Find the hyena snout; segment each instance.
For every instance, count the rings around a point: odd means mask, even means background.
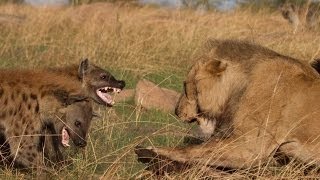
[[[85,147],[87,144],[88,143],[84,140],[79,138],[80,139],[75,140],[74,143],[76,146],[81,147]]]
[[[119,80],[118,82],[118,86],[121,90],[122,89],[125,87],[125,81],[121,80]]]
[[[74,145],[78,147],[85,147],[87,145],[86,138],[86,133],[82,131],[78,131],[77,133],[77,131],[73,134],[71,134],[71,138],[73,142]]]

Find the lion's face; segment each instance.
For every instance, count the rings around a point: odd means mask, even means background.
[[[190,122],[194,122],[200,116],[211,110],[210,109],[211,103],[213,99],[211,97],[215,92],[211,91],[214,89],[213,87],[218,85],[220,80],[220,75],[226,69],[226,64],[216,60],[211,60],[209,61],[200,61],[195,64],[191,69],[187,76],[187,78],[184,84],[184,92],[181,96],[177,104],[175,112],[178,117],[183,121]]]
[[[193,82],[184,81],[184,93],[181,95],[175,110],[175,113],[182,121],[193,122],[197,116],[198,109],[197,105],[197,101],[195,91],[196,90],[194,86],[195,86]]]

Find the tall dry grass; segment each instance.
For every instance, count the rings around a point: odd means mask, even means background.
[[[31,68],[37,68],[51,66],[61,66],[73,63],[78,63],[81,58],[89,57],[90,61],[99,65],[112,72],[117,78],[126,80],[128,87],[134,87],[138,79],[145,78],[152,80],[162,86],[180,90],[185,74],[198,55],[201,46],[207,38],[232,39],[244,39],[258,43],[284,54],[305,60],[320,56],[320,36],[318,31],[298,31],[295,35],[289,24],[283,19],[279,13],[265,10],[253,13],[249,10],[242,10],[227,13],[211,12],[204,14],[188,10],[179,10],[132,6],[123,4],[116,4],[99,3],[95,4],[72,7],[41,8],[19,5],[0,5],[0,67]],[[137,162],[132,148],[138,144],[169,146],[181,144],[183,135],[189,131],[190,127],[180,122],[174,115],[156,111],[145,111],[134,106],[132,101],[116,104],[114,108],[96,108],[103,118],[94,122],[88,141],[88,145],[84,151],[72,156],[73,165],[47,175],[52,178],[63,179],[98,179],[122,179],[142,177],[149,178],[155,178],[144,170],[144,166]],[[183,174],[166,175],[167,179],[175,178],[194,179],[209,175],[221,179],[248,179],[252,178],[267,179],[287,178],[291,179],[304,177],[302,166],[294,164],[280,168],[266,165],[248,170],[243,170],[230,174],[222,172],[209,171],[200,166]],[[26,175],[5,169],[0,172],[0,178],[22,178]]]

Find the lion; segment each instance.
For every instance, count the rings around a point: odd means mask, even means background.
[[[138,146],[135,151],[138,156],[138,160],[149,165],[155,171],[174,171],[182,167],[191,167],[195,164],[212,167],[223,167],[235,169],[248,168],[265,163],[271,158],[286,157],[297,160],[308,165],[320,165],[320,141],[319,137],[320,131],[319,119],[320,115],[320,76],[308,63],[286,56],[282,55],[267,48],[244,41],[228,40],[210,40],[207,44],[207,51],[192,67],[187,76],[185,83],[185,91],[181,96],[176,108],[176,114],[181,120],[191,122],[199,121],[208,122],[213,121],[212,134],[218,134],[217,138],[212,138],[204,144],[178,148],[153,147],[143,148]],[[162,163],[153,158],[167,159],[170,163]]]

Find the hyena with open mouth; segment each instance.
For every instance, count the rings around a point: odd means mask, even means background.
[[[71,65],[66,67],[58,68],[52,68],[47,70],[54,73],[55,73],[64,75],[72,80],[81,82],[85,89],[87,94],[92,97],[95,102],[99,104],[108,106],[112,106],[114,103],[112,96],[113,93],[120,93],[125,86],[125,82],[122,80],[117,80],[112,74],[97,66],[93,64],[89,63],[89,59],[84,59],[86,60],[81,61],[80,65]]]
[[[91,103],[84,106],[77,105],[73,108],[65,108],[74,104],[75,102],[82,101],[88,97],[100,104],[108,106],[112,106],[114,102],[112,97],[112,93],[118,93],[123,89],[125,85],[124,81],[118,81],[108,72],[94,65],[89,64],[88,60],[84,60],[77,66],[70,66],[63,68],[36,70],[0,70],[0,82],[1,86],[0,97],[0,103],[5,106],[0,114],[0,122],[11,122],[16,125],[16,129],[6,123],[1,123],[1,129],[2,133],[0,138],[2,146],[7,148],[0,148],[3,155],[9,155],[9,160],[15,154],[14,162],[28,166],[31,164],[36,164],[32,158],[20,161],[22,152],[37,156],[44,149],[52,149],[53,152],[44,150],[46,156],[53,161],[59,161],[63,160],[59,145],[68,146],[68,139],[71,138],[76,146],[84,147],[86,143],[82,141],[74,141],[73,130],[66,128],[58,128],[58,121],[46,121],[60,115],[62,122],[73,122],[74,127],[83,128],[81,137],[84,139],[89,126],[82,123],[78,120],[74,120],[80,112],[85,112],[81,118],[88,122],[91,118],[92,113],[87,112],[86,108],[92,111]],[[28,148],[39,147],[37,153],[31,153],[24,148],[18,147],[17,143],[11,141],[15,135],[23,136],[21,126],[29,133],[41,133],[41,138],[32,136],[32,142]],[[46,135],[59,134],[61,135],[50,138],[45,138]],[[65,112],[61,113],[61,109],[66,109]],[[78,114],[74,109],[78,109]],[[72,98],[78,96],[80,98]]]
[[[44,131],[50,126],[57,131],[58,138],[62,134],[71,138],[76,146],[82,147],[85,146],[85,139],[92,117],[92,105],[87,96],[79,86],[80,82],[75,82],[64,76],[60,76],[55,74],[39,71],[19,70],[21,71],[7,70],[0,71],[1,76],[0,83],[0,102],[1,106],[0,113],[0,124],[4,143],[7,148],[4,152],[7,156],[2,158],[5,163],[10,163],[16,167],[29,168],[42,168],[44,164],[42,160],[43,158],[43,142],[45,138]],[[77,109],[78,117],[74,114]],[[63,144],[63,137],[61,141]],[[77,132],[76,136],[74,132]]]

